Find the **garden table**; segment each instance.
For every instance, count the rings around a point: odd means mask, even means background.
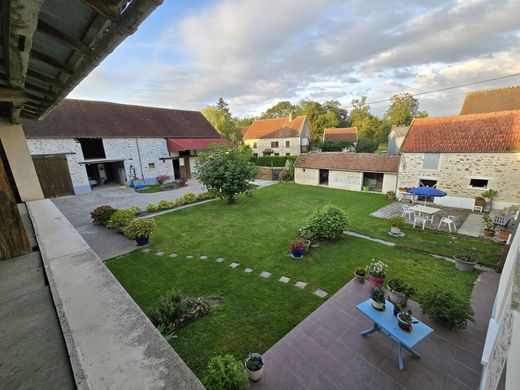
[[[419,213],[419,215],[422,213],[426,214],[431,215],[431,223],[433,227],[434,221],[434,217],[433,215],[439,211],[441,211],[441,209],[426,206],[422,205],[418,205],[411,207],[411,211],[412,210]]]
[[[416,324],[412,324],[412,331],[408,332],[401,329],[398,325],[398,320],[393,314],[393,304],[387,300],[385,306],[385,311],[378,311],[372,305],[372,300],[369,299],[355,306],[357,309],[371,320],[373,321],[373,327],[361,333],[365,337],[372,333],[379,331],[392,340],[397,343],[398,361],[400,370],[404,370],[403,354],[402,349],[403,348],[410,352],[413,357],[419,359],[420,355],[412,349],[433,331],[430,327],[420,321]]]

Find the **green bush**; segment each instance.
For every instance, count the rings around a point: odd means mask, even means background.
[[[151,213],[155,212],[159,210],[158,208],[159,207],[152,203],[151,203],[147,205],[147,210],[150,214]]]
[[[155,222],[153,219],[145,218],[135,219],[130,222],[124,231],[125,236],[130,239],[135,239],[138,237],[148,237],[155,231],[157,227]]]
[[[161,326],[170,331],[174,331],[184,324],[208,313],[209,311],[209,304],[201,298],[193,298],[188,296],[184,296],[174,290],[170,290],[165,296],[161,297],[158,305],[154,312],[150,316],[153,323],[157,326]]]
[[[209,390],[245,390],[249,389],[249,382],[241,361],[235,358],[231,355],[219,355],[211,358],[208,364],[207,373],[203,381],[205,387]]]
[[[422,297],[420,306],[423,313],[429,316],[430,318],[449,329],[458,330],[466,328],[468,321],[473,321],[473,312],[470,304],[456,297],[450,291],[433,290],[428,292]]]
[[[134,215],[138,215],[140,212],[141,211],[139,206],[135,205],[127,209],[130,211],[134,213]]]
[[[109,220],[107,222],[106,227],[123,232],[126,226],[128,226],[131,221],[135,218],[136,214],[135,208],[130,208],[128,209],[120,209],[113,213]]]
[[[360,138],[356,146],[356,151],[359,153],[373,153],[377,150],[378,146],[377,142],[371,139],[367,138]]]
[[[175,202],[170,200],[160,200],[157,206],[159,210],[164,210],[171,209],[175,207]]]
[[[115,213],[117,209],[111,207],[111,206],[107,205],[103,205],[98,207],[92,211],[90,213],[93,223],[99,225],[106,225],[111,216]]]
[[[331,205],[326,205],[326,206],[315,211],[310,220],[309,226],[309,230],[317,240],[331,240],[341,235],[347,226],[347,221],[345,213],[340,209]]]
[[[345,148],[353,145],[352,144],[351,142],[333,142],[327,141],[325,142],[321,142],[319,145],[320,149],[324,152],[332,152],[336,151],[340,152],[341,151]]]
[[[294,181],[294,170],[295,172],[294,166],[294,162],[289,160],[282,170],[279,175],[279,180],[282,182],[290,182]]]
[[[277,167],[284,167],[287,160],[294,162],[297,158],[299,156],[263,156],[256,158],[256,163],[258,166]]]
[[[205,191],[207,192],[203,192],[196,195],[196,201],[202,201],[206,200],[213,199],[217,196],[216,195],[214,192],[210,191]]]
[[[398,278],[393,278],[388,281],[388,287],[392,290],[406,295],[409,297],[416,293],[416,290],[411,285],[404,281]]]
[[[195,193],[191,192],[188,192],[184,194],[175,201],[175,205],[176,207],[188,204],[193,203],[197,201],[197,196]]]

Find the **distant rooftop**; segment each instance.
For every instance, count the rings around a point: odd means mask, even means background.
[[[330,128],[324,129],[323,138],[325,142],[357,142],[358,138],[357,131],[357,127],[351,127],[349,128]]]
[[[383,155],[364,153],[340,152],[327,152],[325,153],[312,153],[300,155],[295,164],[295,166],[300,168],[319,169],[341,170],[363,172],[397,172],[399,165],[399,156]]]
[[[472,92],[467,94],[459,115],[495,112],[515,110],[520,110],[520,85],[501,88],[484,90]]]
[[[254,121],[249,127],[244,135],[244,139],[279,138],[299,137],[303,128],[307,116],[298,116],[293,119],[289,117],[283,118],[266,119]]]

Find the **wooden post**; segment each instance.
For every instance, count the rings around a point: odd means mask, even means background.
[[[28,239],[19,213],[18,208],[5,171],[1,157],[0,159],[0,247],[0,260],[4,260],[23,255],[31,252],[30,244]]]

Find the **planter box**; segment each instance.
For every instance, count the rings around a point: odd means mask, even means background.
[[[460,271],[465,272],[469,272],[473,271],[474,267],[477,263],[478,262],[473,259],[469,258],[465,256],[459,256],[456,255],[452,257],[454,257],[456,264],[455,262],[456,268]]]

